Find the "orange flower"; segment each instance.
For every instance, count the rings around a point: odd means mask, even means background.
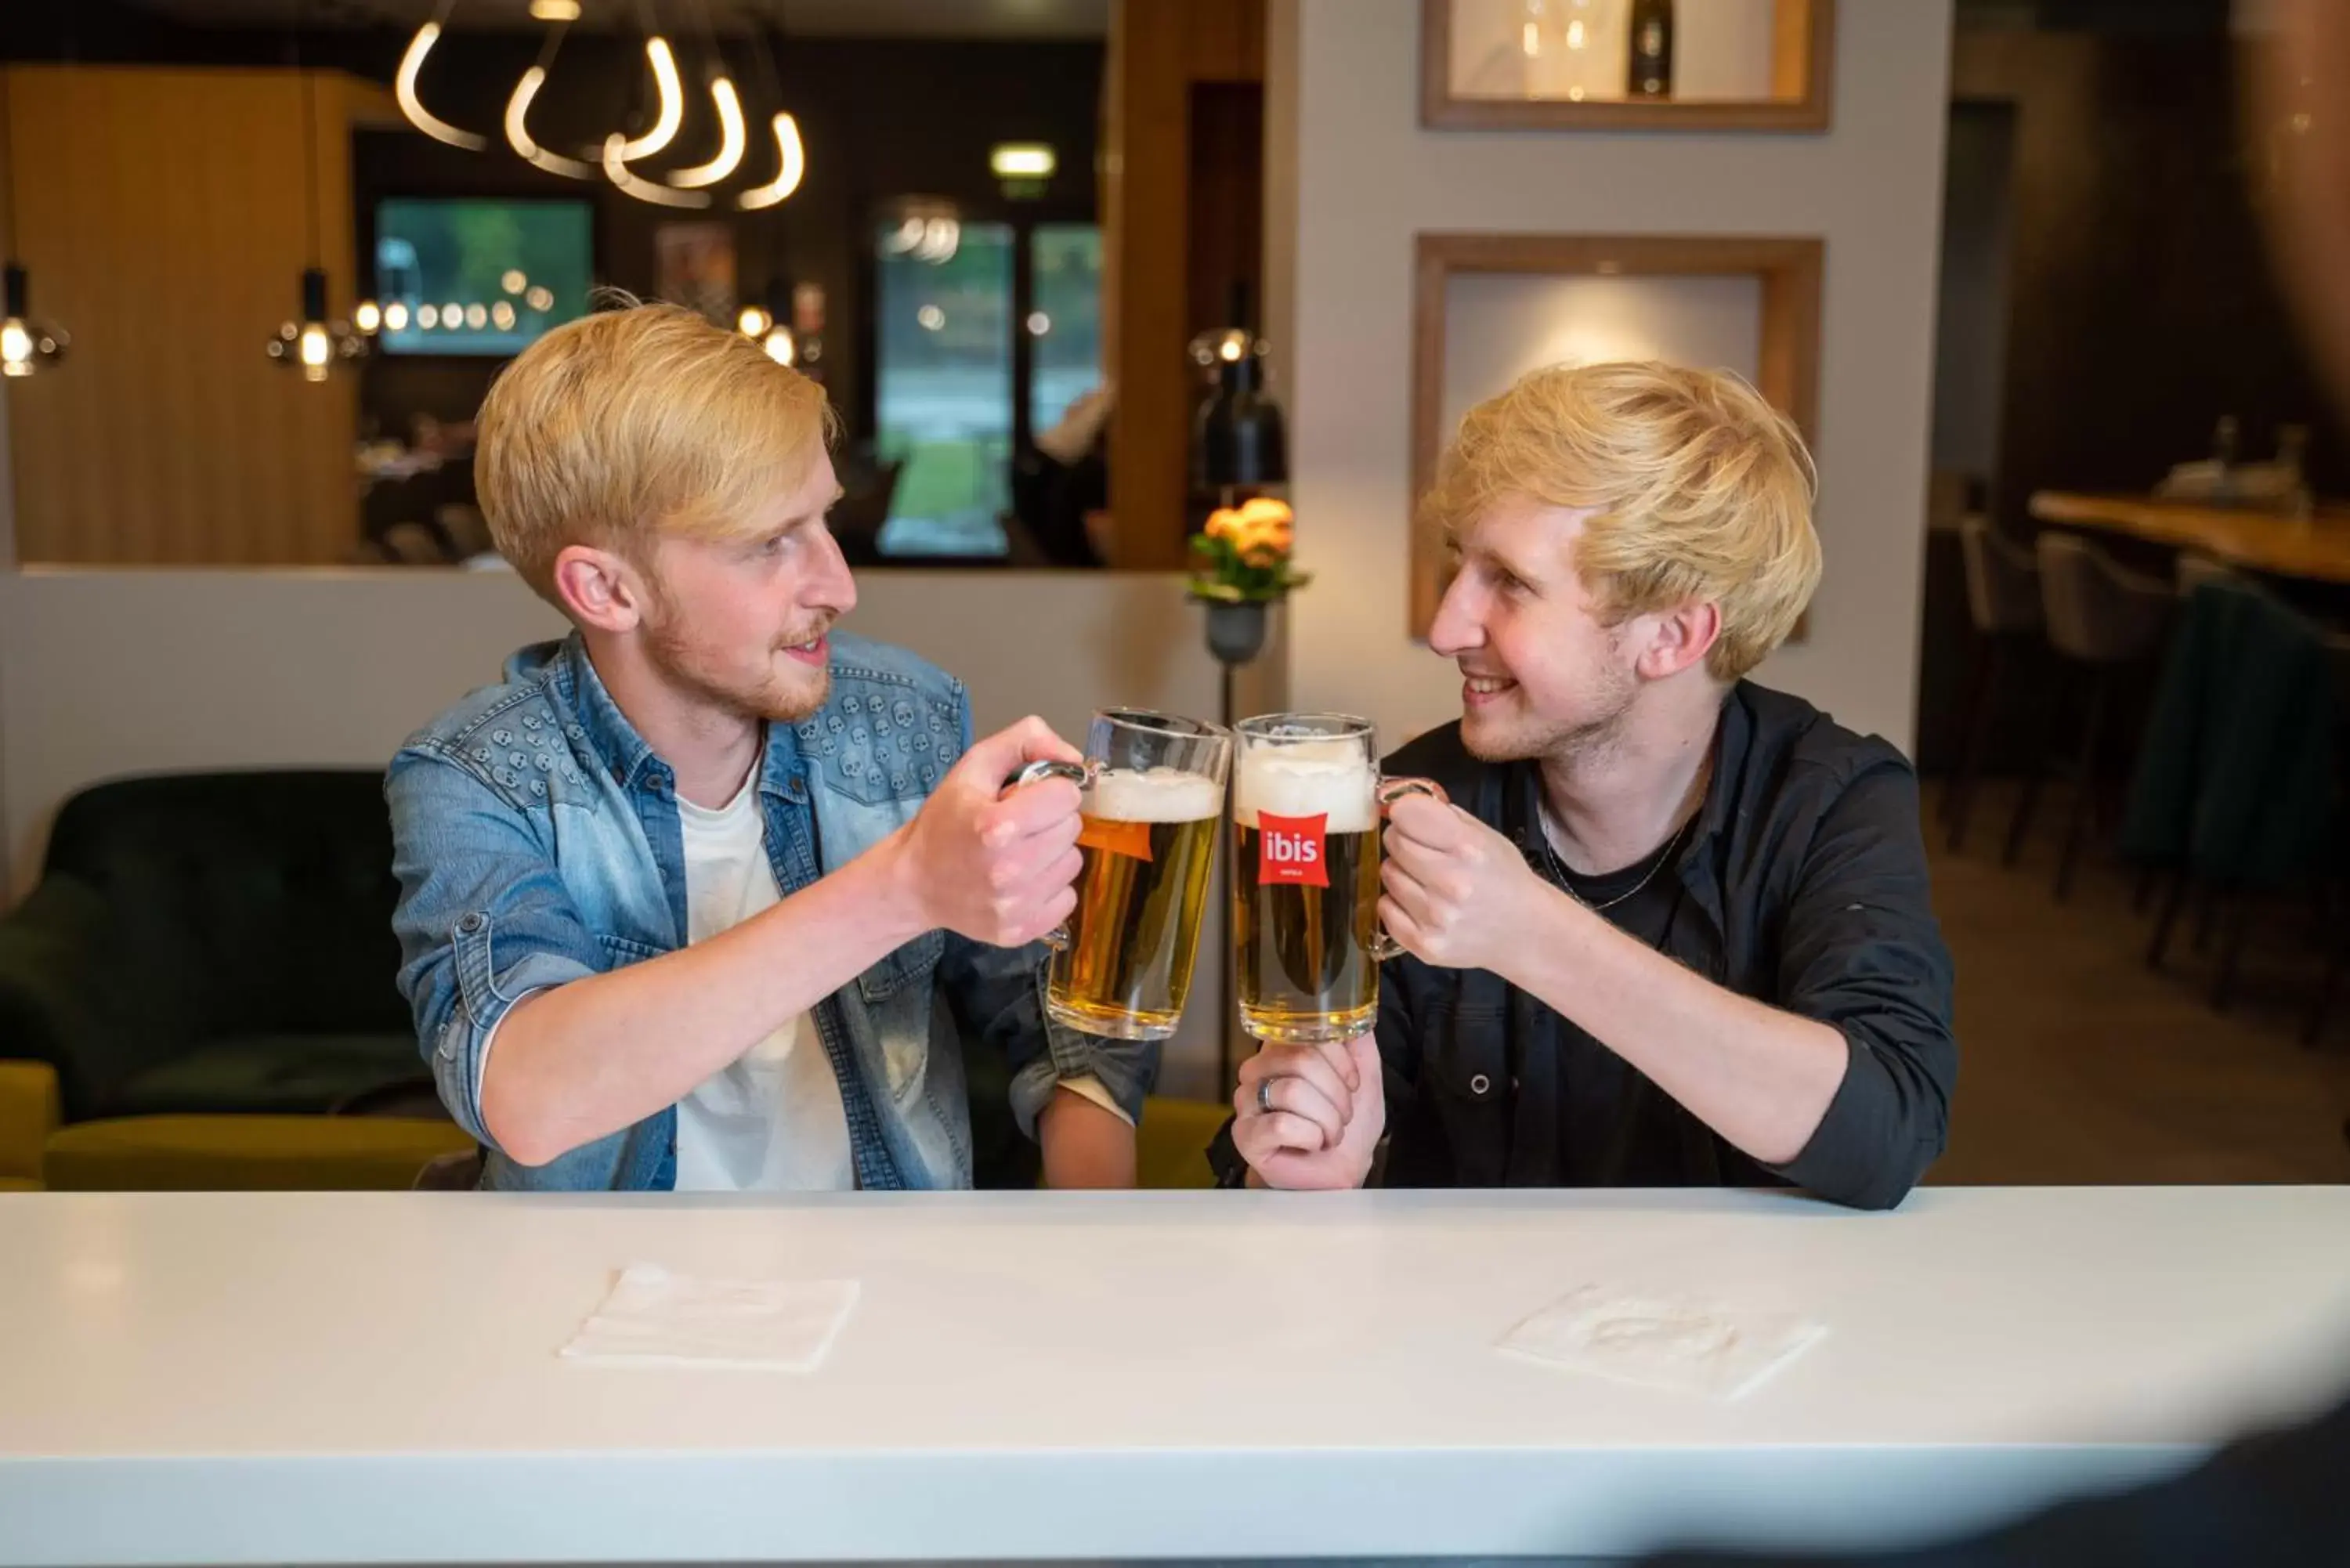
[[[1240,512],[1231,508],[1220,508],[1211,513],[1205,524],[1204,531],[1211,539],[1223,539],[1236,536],[1241,527],[1243,517]]]

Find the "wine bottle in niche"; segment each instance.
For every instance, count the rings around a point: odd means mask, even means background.
[[[1669,98],[1672,90],[1674,29],[1673,0],[1634,0],[1631,11],[1628,88],[1630,97]]]

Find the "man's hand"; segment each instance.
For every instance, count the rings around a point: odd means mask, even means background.
[[[1078,789],[1067,779],[1051,778],[1007,791],[1003,783],[1029,763],[1048,760],[1081,764],[1084,758],[1038,718],[1031,718],[976,742],[946,775],[899,837],[904,885],[925,929],[942,928],[997,947],[1017,947],[1034,941],[1061,924],[1075,908],[1074,884],[1082,864],[1076,843],[1081,827]]]
[[[1395,800],[1388,809],[1379,912],[1388,933],[1413,955],[1432,965],[1456,969],[1485,969],[1508,978],[1546,888],[1510,840],[1456,806],[1426,796],[1408,795]]]
[[[1237,1117],[1232,1129],[1235,1147],[1263,1186],[1286,1189],[1345,1189],[1361,1186],[1368,1177],[1384,1126],[1385,1111],[1380,1062],[1375,1038],[1368,1033],[1315,1047],[1267,1044],[1240,1068],[1233,1103]]]

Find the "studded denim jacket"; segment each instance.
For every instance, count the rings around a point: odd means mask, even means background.
[[[445,1106],[485,1149],[484,1186],[509,1190],[666,1189],[674,1186],[674,1108],[536,1168],[505,1158],[482,1126],[480,1090],[488,1038],[513,1002],[532,992],[661,955],[683,945],[687,924],[682,846],[671,772],[617,709],[577,639],[523,649],[509,663],[502,684],[475,692],[404,744],[386,777],[400,895],[394,923],[404,955],[400,981]],[[934,929],[899,949],[817,1005],[814,1022],[842,1085],[858,1182],[867,1189],[968,1187],[971,1137],[962,1050],[1003,1050],[1012,1061],[1014,1110],[1028,1128],[1060,1080],[1092,1075],[1135,1117],[1157,1070],[1156,1049],[1076,1034],[1045,1020],[1041,1000],[1042,949],[1003,950]],[[910,819],[972,739],[967,696],[962,684],[901,649],[836,634],[827,706],[799,726],[772,725],[757,783],[772,868],[785,897],[854,857]]]

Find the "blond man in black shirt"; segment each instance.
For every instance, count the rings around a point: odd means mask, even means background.
[[[1424,504],[1459,562],[1429,639],[1462,673],[1462,717],[1390,757],[1388,773],[1432,777],[1451,799],[1405,796],[1391,809],[1381,916],[1408,954],[1387,966],[1377,1036],[1319,1050],[1269,1046],[1243,1068],[1231,1134],[1212,1154],[1225,1179],[1281,1187],[1356,1186],[1370,1179],[1382,1141],[1388,1185],[1798,1185],[1858,1208],[1896,1205],[1942,1148],[1955,1064],[1950,961],[1930,909],[1913,771],[1897,750],[1745,678],[1796,625],[1821,573],[1811,462],[1794,427],[1736,377],[1644,362],[1542,369],[1468,414]]]

